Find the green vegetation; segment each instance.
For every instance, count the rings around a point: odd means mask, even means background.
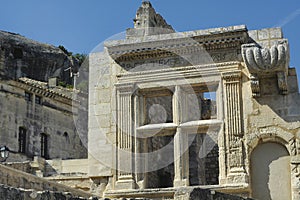
[[[85,54],[81,54],[79,53],[73,54],[73,52],[68,51],[63,45],[59,45],[58,48],[62,50],[66,55],[71,56],[76,59],[78,60],[80,66],[81,66],[83,62],[84,62],[87,57],[87,55]]]
[[[72,56],[73,53],[68,51],[63,45],[59,45],[58,48],[62,50],[66,55],[71,56]]]
[[[69,84],[67,84],[67,83],[63,81],[59,81],[58,84],[58,86],[64,87],[70,89],[74,88],[73,87],[73,85]]]
[[[64,46],[60,45],[57,47],[62,50],[66,55],[71,57],[77,60],[81,70],[80,73],[80,78],[77,79],[76,89],[78,89],[84,92],[87,92],[88,90],[88,63],[87,54],[81,54],[79,53],[73,54],[73,52],[68,51]],[[57,84],[60,86],[71,89],[74,88],[72,87],[74,86],[69,84],[64,81],[61,81]]]

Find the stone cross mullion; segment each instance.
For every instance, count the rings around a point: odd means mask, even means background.
[[[189,160],[188,141],[188,137],[187,133],[182,130],[182,129],[178,127],[176,133],[174,137],[174,168],[175,172],[174,183],[174,187],[187,186],[189,185]],[[182,96],[183,92],[180,86],[176,86],[175,89],[173,100],[173,105],[174,121],[178,126],[182,120],[184,114],[183,112],[185,108],[181,107],[183,106]]]

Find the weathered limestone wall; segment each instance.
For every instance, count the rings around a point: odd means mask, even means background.
[[[174,196],[174,200],[189,200],[200,199],[220,200],[250,200],[250,198],[245,198],[217,192],[214,191],[197,188],[181,188],[176,191]]]
[[[105,53],[96,53],[90,54],[89,59],[90,66],[89,71],[89,104],[88,139],[89,153],[88,157],[89,167],[89,176],[97,177],[98,176],[112,176],[112,168],[115,153],[114,146],[116,141],[114,135],[116,128],[115,124],[116,116],[114,113],[115,109],[115,101],[112,97],[115,91],[113,87],[112,74],[116,74],[115,69],[110,67],[111,62]]]
[[[272,171],[267,172],[267,184],[269,189],[267,196],[278,197],[279,200],[282,194],[286,194],[285,199],[299,199],[299,178],[297,174],[299,166],[299,152],[300,110],[300,99],[296,72],[294,68],[289,68],[289,49],[285,46],[287,42],[284,38],[280,28],[268,29],[249,31],[249,36],[258,44],[262,47],[252,47],[254,51],[269,51],[272,57],[271,62],[264,60],[265,66],[258,63],[254,63],[261,69],[253,68],[253,63],[246,59],[245,65],[249,71],[245,71],[245,75],[250,77],[250,82],[245,76],[243,83],[243,111],[246,118],[244,125],[244,129],[246,134],[246,151],[247,155],[245,161],[247,173],[249,173],[250,178],[249,183],[253,185],[252,196],[258,198],[256,174],[251,170],[257,168],[257,159],[264,161],[270,159],[271,154],[266,153],[258,155],[253,153],[264,145],[271,143],[275,143],[287,151],[288,155],[283,156],[279,153],[275,155],[276,159],[266,167]],[[272,189],[274,185],[278,185],[278,182],[288,181],[284,188],[280,189]],[[286,177],[277,176],[275,172],[281,170],[285,172],[290,172]],[[282,60],[277,62],[274,58],[278,50],[278,57]],[[284,163],[277,165],[276,163],[285,158]],[[288,169],[281,169],[286,162]],[[277,152],[279,148],[270,151]],[[269,70],[265,67],[270,65]],[[274,61],[277,65],[272,64]],[[266,174],[261,172],[265,176]]]
[[[76,172],[78,175],[86,175],[88,172],[88,159],[76,159],[66,160],[58,159],[55,159],[51,160],[47,160],[45,161],[49,168],[51,167],[52,168],[48,170],[50,171],[45,171],[45,176],[58,175],[69,175],[74,174],[75,176]],[[53,171],[56,173],[51,173]]]
[[[289,199],[291,198],[291,176],[290,161],[290,157],[286,149],[282,145],[274,143],[264,143],[255,148],[252,154],[251,153],[251,157],[252,193],[253,197],[260,199],[270,199],[274,200]]]
[[[34,190],[25,190],[27,189],[9,187],[2,185],[0,185],[0,199],[4,199],[23,200],[50,200],[55,199],[74,200],[87,200],[87,198],[79,197],[68,192],[47,191],[47,190],[38,192]],[[93,200],[97,200],[99,198],[93,198]]]
[[[15,81],[0,81],[0,104],[1,108],[0,119],[0,144],[1,146],[5,145],[13,151],[19,151],[19,128],[22,127],[26,129],[26,154],[15,154],[11,153],[7,161],[22,161],[33,158],[33,156],[41,156],[41,138],[40,134],[44,133],[48,135],[48,155],[50,159],[55,158],[67,159],[74,158],[84,158],[87,154],[87,149],[83,146],[77,133],[73,118],[72,105],[71,100],[64,99],[58,100],[30,91],[26,89],[26,84],[14,82]],[[32,100],[30,101],[25,100],[25,91],[30,93],[32,96]],[[35,103],[35,95],[42,97],[42,104]],[[18,84],[23,85],[20,88]],[[25,89],[22,88],[24,85]]]
[[[0,166],[0,183],[11,187],[28,189],[32,189],[36,191],[43,191],[45,190],[63,192],[70,192],[74,195],[75,195],[88,198],[88,197],[92,196],[91,194],[83,192],[83,191],[73,189],[73,188],[60,184],[46,180],[46,179],[42,178],[26,173],[1,165]]]

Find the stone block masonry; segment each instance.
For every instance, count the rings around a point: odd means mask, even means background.
[[[23,188],[28,190],[43,191],[53,191],[58,193],[67,192],[71,193],[76,196],[79,196],[87,198],[88,198],[94,195],[78,190],[76,190],[70,187],[68,187],[64,185],[49,181],[45,179],[20,171],[16,170],[12,168],[1,165],[0,166],[0,183],[11,187],[18,188]],[[4,195],[8,195],[7,198],[1,198],[1,196],[0,197],[1,200],[3,199],[7,200],[8,199],[16,200],[17,199],[23,199],[21,198],[12,198],[9,196],[14,194],[17,195],[20,193],[14,191],[14,190],[10,191],[9,189],[5,189],[6,192],[0,192],[0,195]],[[4,185],[3,187],[0,187],[3,189]]]

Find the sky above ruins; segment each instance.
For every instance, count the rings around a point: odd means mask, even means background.
[[[0,29],[7,31],[18,33],[26,37],[42,42],[52,44],[56,46],[63,45],[70,51],[77,53],[88,53],[100,43],[114,35],[124,31],[128,28],[133,27],[133,19],[137,9],[141,4],[141,0],[51,0],[46,1],[34,0],[10,0],[1,2],[0,23]],[[186,1],[162,0],[152,0],[152,5],[166,20],[177,31],[185,31],[227,26],[245,24],[249,30],[273,27],[283,27],[284,36],[289,40],[291,51],[291,66],[298,67],[298,75],[300,70],[300,0],[289,0],[285,2],[278,0],[259,0],[243,1],[237,0],[221,1],[209,0],[211,1],[191,0]]]

